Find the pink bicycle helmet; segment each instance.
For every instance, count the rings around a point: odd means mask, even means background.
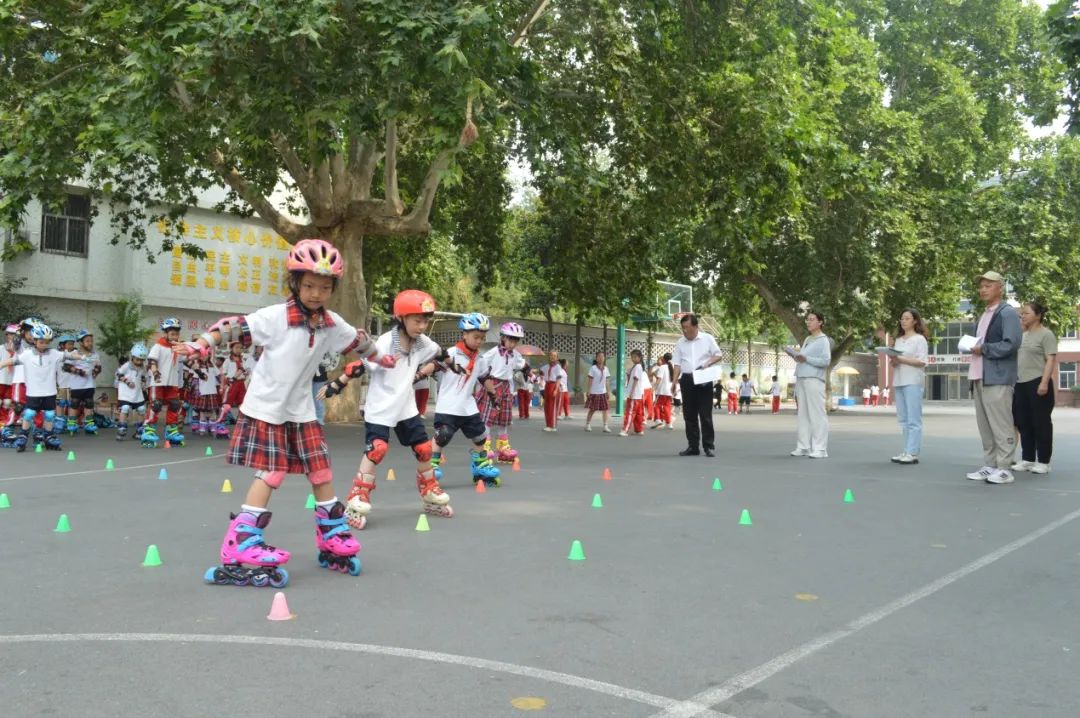
[[[505,322],[500,329],[500,334],[508,337],[522,339],[525,333],[520,324],[513,322]]]
[[[343,261],[339,252],[329,243],[320,239],[303,239],[296,243],[289,251],[286,262],[287,271],[309,272],[320,275],[340,278],[343,273]]]

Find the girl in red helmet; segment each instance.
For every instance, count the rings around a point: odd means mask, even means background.
[[[254,343],[264,348],[253,368],[231,439],[227,462],[256,469],[256,476],[238,513],[233,515],[221,546],[222,565],[209,568],[204,576],[207,583],[282,587],[289,578],[283,567],[291,553],[266,544],[262,536],[271,516],[267,508],[273,490],[279,487],[287,473],[306,474],[315,498],[315,531],[319,565],[356,575],[360,572],[359,544],[349,533],[342,505],[333,489],[329,455],[322,428],[316,421],[311,382],[326,351],[345,353],[354,351],[364,357],[376,358],[376,348],[366,333],[347,324],[339,315],[325,308],[344,270],[341,256],[333,246],[323,240],[308,239],[299,241],[289,252],[286,263],[289,298],[285,303],[268,306],[249,315],[222,319],[193,344],[177,347],[177,352],[207,354],[210,347],[237,340],[247,347]]]
[[[365,451],[346,503],[349,525],[358,530],[363,529],[372,506],[370,494],[375,488],[376,468],[388,452],[391,429],[402,445],[411,448],[417,461],[416,482],[425,512],[445,517],[453,516],[449,495],[440,487],[431,464],[433,446],[417,409],[413,386],[418,379],[430,377],[445,356],[445,351],[425,334],[435,310],[434,298],[422,291],[409,289],[399,293],[393,303],[394,326],[375,341],[378,354],[394,356],[397,362],[391,368],[364,361],[371,374],[364,407]],[[363,373],[346,367],[346,372],[323,388],[319,394],[331,397],[339,393],[349,380]]]

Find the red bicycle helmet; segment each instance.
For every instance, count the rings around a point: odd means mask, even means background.
[[[433,314],[436,310],[435,300],[427,293],[419,290],[407,289],[399,293],[394,300],[393,309],[393,316],[402,317],[411,314]]]
[[[339,251],[329,243],[320,239],[303,239],[296,243],[289,251],[286,262],[287,271],[309,272],[320,275],[340,278],[343,273],[343,261]]]

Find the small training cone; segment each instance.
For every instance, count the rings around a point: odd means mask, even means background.
[[[39,443],[35,445],[35,453],[43,453],[43,448],[42,444]],[[73,460],[73,457],[69,456],[69,460]]]
[[[720,478],[715,478],[711,488],[715,491],[721,491],[723,487]]]
[[[222,484],[221,493],[232,493],[232,488],[231,483],[229,479],[225,479]]]
[[[843,497],[843,503],[853,503],[855,502],[851,488],[846,490]]]
[[[273,621],[281,621],[294,619],[295,615],[290,613],[286,598],[284,592],[277,592],[274,596],[271,609],[266,619]]]
[[[0,493],[0,509],[10,508],[11,506],[9,498],[6,493]]]
[[[54,531],[61,533],[70,532],[71,529],[68,517],[66,514],[62,514],[59,518],[58,522]]]
[[[213,456],[213,451],[211,447],[207,445],[205,452],[205,456]]]
[[[486,493],[486,485],[483,480],[475,481],[475,493]]]
[[[517,472],[521,470],[520,458],[516,456],[512,465],[512,471]]]
[[[114,470],[114,463],[112,459],[111,458],[106,461],[105,469],[110,471]]]
[[[67,455],[67,461],[74,461],[76,460],[76,456],[74,451],[70,449]]]
[[[148,547],[142,566],[147,567],[151,567],[160,566],[162,562],[161,561],[158,549],[156,545],[151,544]]]
[[[164,448],[167,449],[171,448],[171,444],[170,440],[166,439],[164,442]]]
[[[753,524],[750,513],[747,509],[743,509],[739,521],[739,525],[744,525],[748,526]]]
[[[168,476],[167,472],[165,468],[161,468],[159,474],[158,479],[161,480],[167,480]]]
[[[598,493],[594,495],[591,506],[594,508],[603,508],[603,503],[600,495]]]
[[[316,502],[315,498],[313,494],[309,494],[306,502],[305,509],[316,509]]]
[[[581,561],[586,559],[580,540],[573,540],[571,548],[568,557],[569,560],[576,561]]]
[[[430,530],[426,514],[420,514],[419,518],[417,522],[415,530],[418,532],[426,532]]]
[[[396,480],[396,478],[395,473],[393,469],[389,469],[388,472],[386,479],[388,481],[392,481]]]
[[[612,474],[610,468],[605,467],[602,475],[603,480],[608,481],[612,481]]]

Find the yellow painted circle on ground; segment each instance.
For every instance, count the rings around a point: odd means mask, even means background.
[[[817,595],[809,593],[798,593],[794,595],[796,599],[802,601],[815,601],[819,598]]]
[[[937,548],[941,549],[947,547],[946,544],[942,544],[938,543],[939,544],[931,544],[932,549],[933,548]]]
[[[530,711],[535,710],[540,710],[546,707],[546,701],[542,698],[530,696],[515,698],[511,700],[511,705],[520,710]]]

